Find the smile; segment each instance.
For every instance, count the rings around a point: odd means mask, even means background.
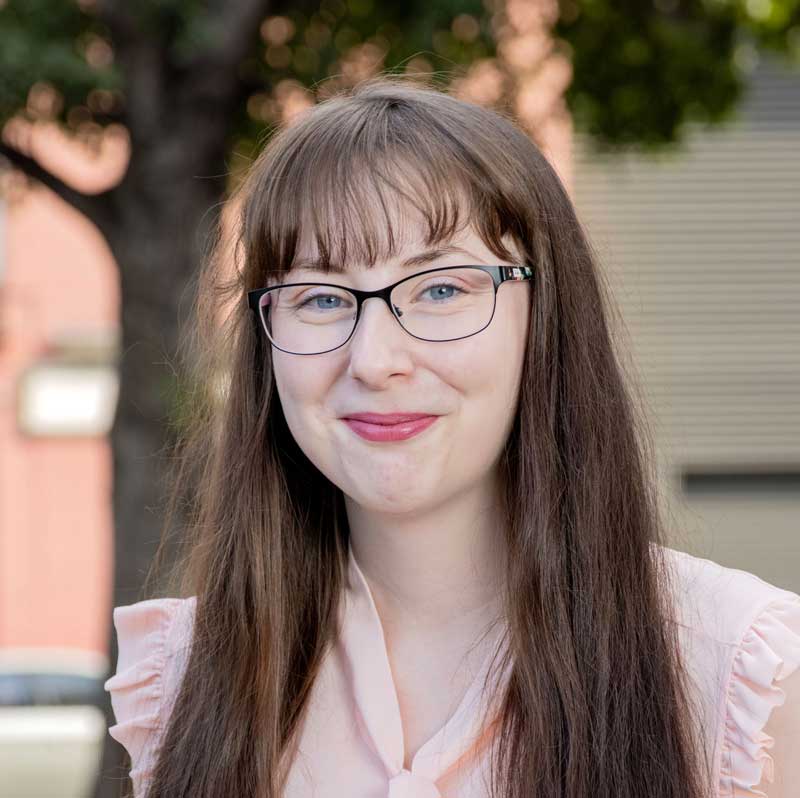
[[[387,441],[398,441],[410,438],[420,433],[429,427],[437,420],[438,416],[425,416],[420,418],[392,424],[376,424],[354,419],[346,418],[342,419],[347,426],[362,438],[372,441],[382,442]]]

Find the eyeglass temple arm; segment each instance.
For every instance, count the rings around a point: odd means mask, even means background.
[[[533,276],[533,270],[531,267],[523,266],[501,266],[500,269],[501,277],[501,281],[510,280],[523,280]]]

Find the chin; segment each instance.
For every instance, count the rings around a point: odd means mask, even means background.
[[[358,495],[350,494],[350,499],[365,510],[376,513],[403,515],[423,511],[427,509],[431,503],[430,496],[412,495],[412,489],[404,492],[399,484],[395,484],[390,491],[383,491],[377,486],[365,494],[365,486],[369,483],[363,482],[359,486]]]

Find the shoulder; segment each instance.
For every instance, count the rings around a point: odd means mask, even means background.
[[[114,607],[113,622],[117,633],[118,649],[116,671],[103,685],[110,697],[116,723],[109,727],[109,734],[124,746],[131,758],[131,777],[135,796],[143,795],[142,786],[154,762],[159,732],[163,729],[180,682],[191,642],[196,597],[151,599]]]
[[[721,645],[736,646],[757,617],[773,604],[794,603],[800,600],[799,594],[770,583],[755,574],[745,570],[724,566],[712,560],[667,547],[661,547],[666,565],[670,568],[675,612],[674,620],[697,635],[708,637]]]
[[[718,777],[720,795],[765,795],[756,789],[763,779],[776,786],[767,793],[770,798],[786,795],[775,779],[783,779],[784,760],[774,761],[772,749],[784,751],[791,733],[795,760],[800,749],[800,709],[800,595],[770,583],[748,571],[723,566],[714,561],[672,549],[664,549],[665,561],[670,566],[675,603],[674,621],[679,625],[684,657],[697,688],[702,720]]]

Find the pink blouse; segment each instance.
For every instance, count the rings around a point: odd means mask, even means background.
[[[765,582],[756,575],[667,548],[677,579],[676,621],[702,720],[701,738],[713,763],[718,798],[789,798],[800,795],[800,595]],[[489,671],[491,656],[484,661],[450,719],[417,752],[406,770],[401,716],[381,623],[367,582],[351,552],[340,639],[325,660],[311,693],[309,710],[285,793],[286,798],[342,798],[486,798],[490,734],[497,707],[484,706],[482,684],[488,673],[492,687],[507,679],[510,671]],[[116,673],[105,682],[117,722],[108,732],[130,752],[134,798],[145,798],[160,738],[179,686],[191,639],[195,597],[146,600],[113,609],[119,647]]]

